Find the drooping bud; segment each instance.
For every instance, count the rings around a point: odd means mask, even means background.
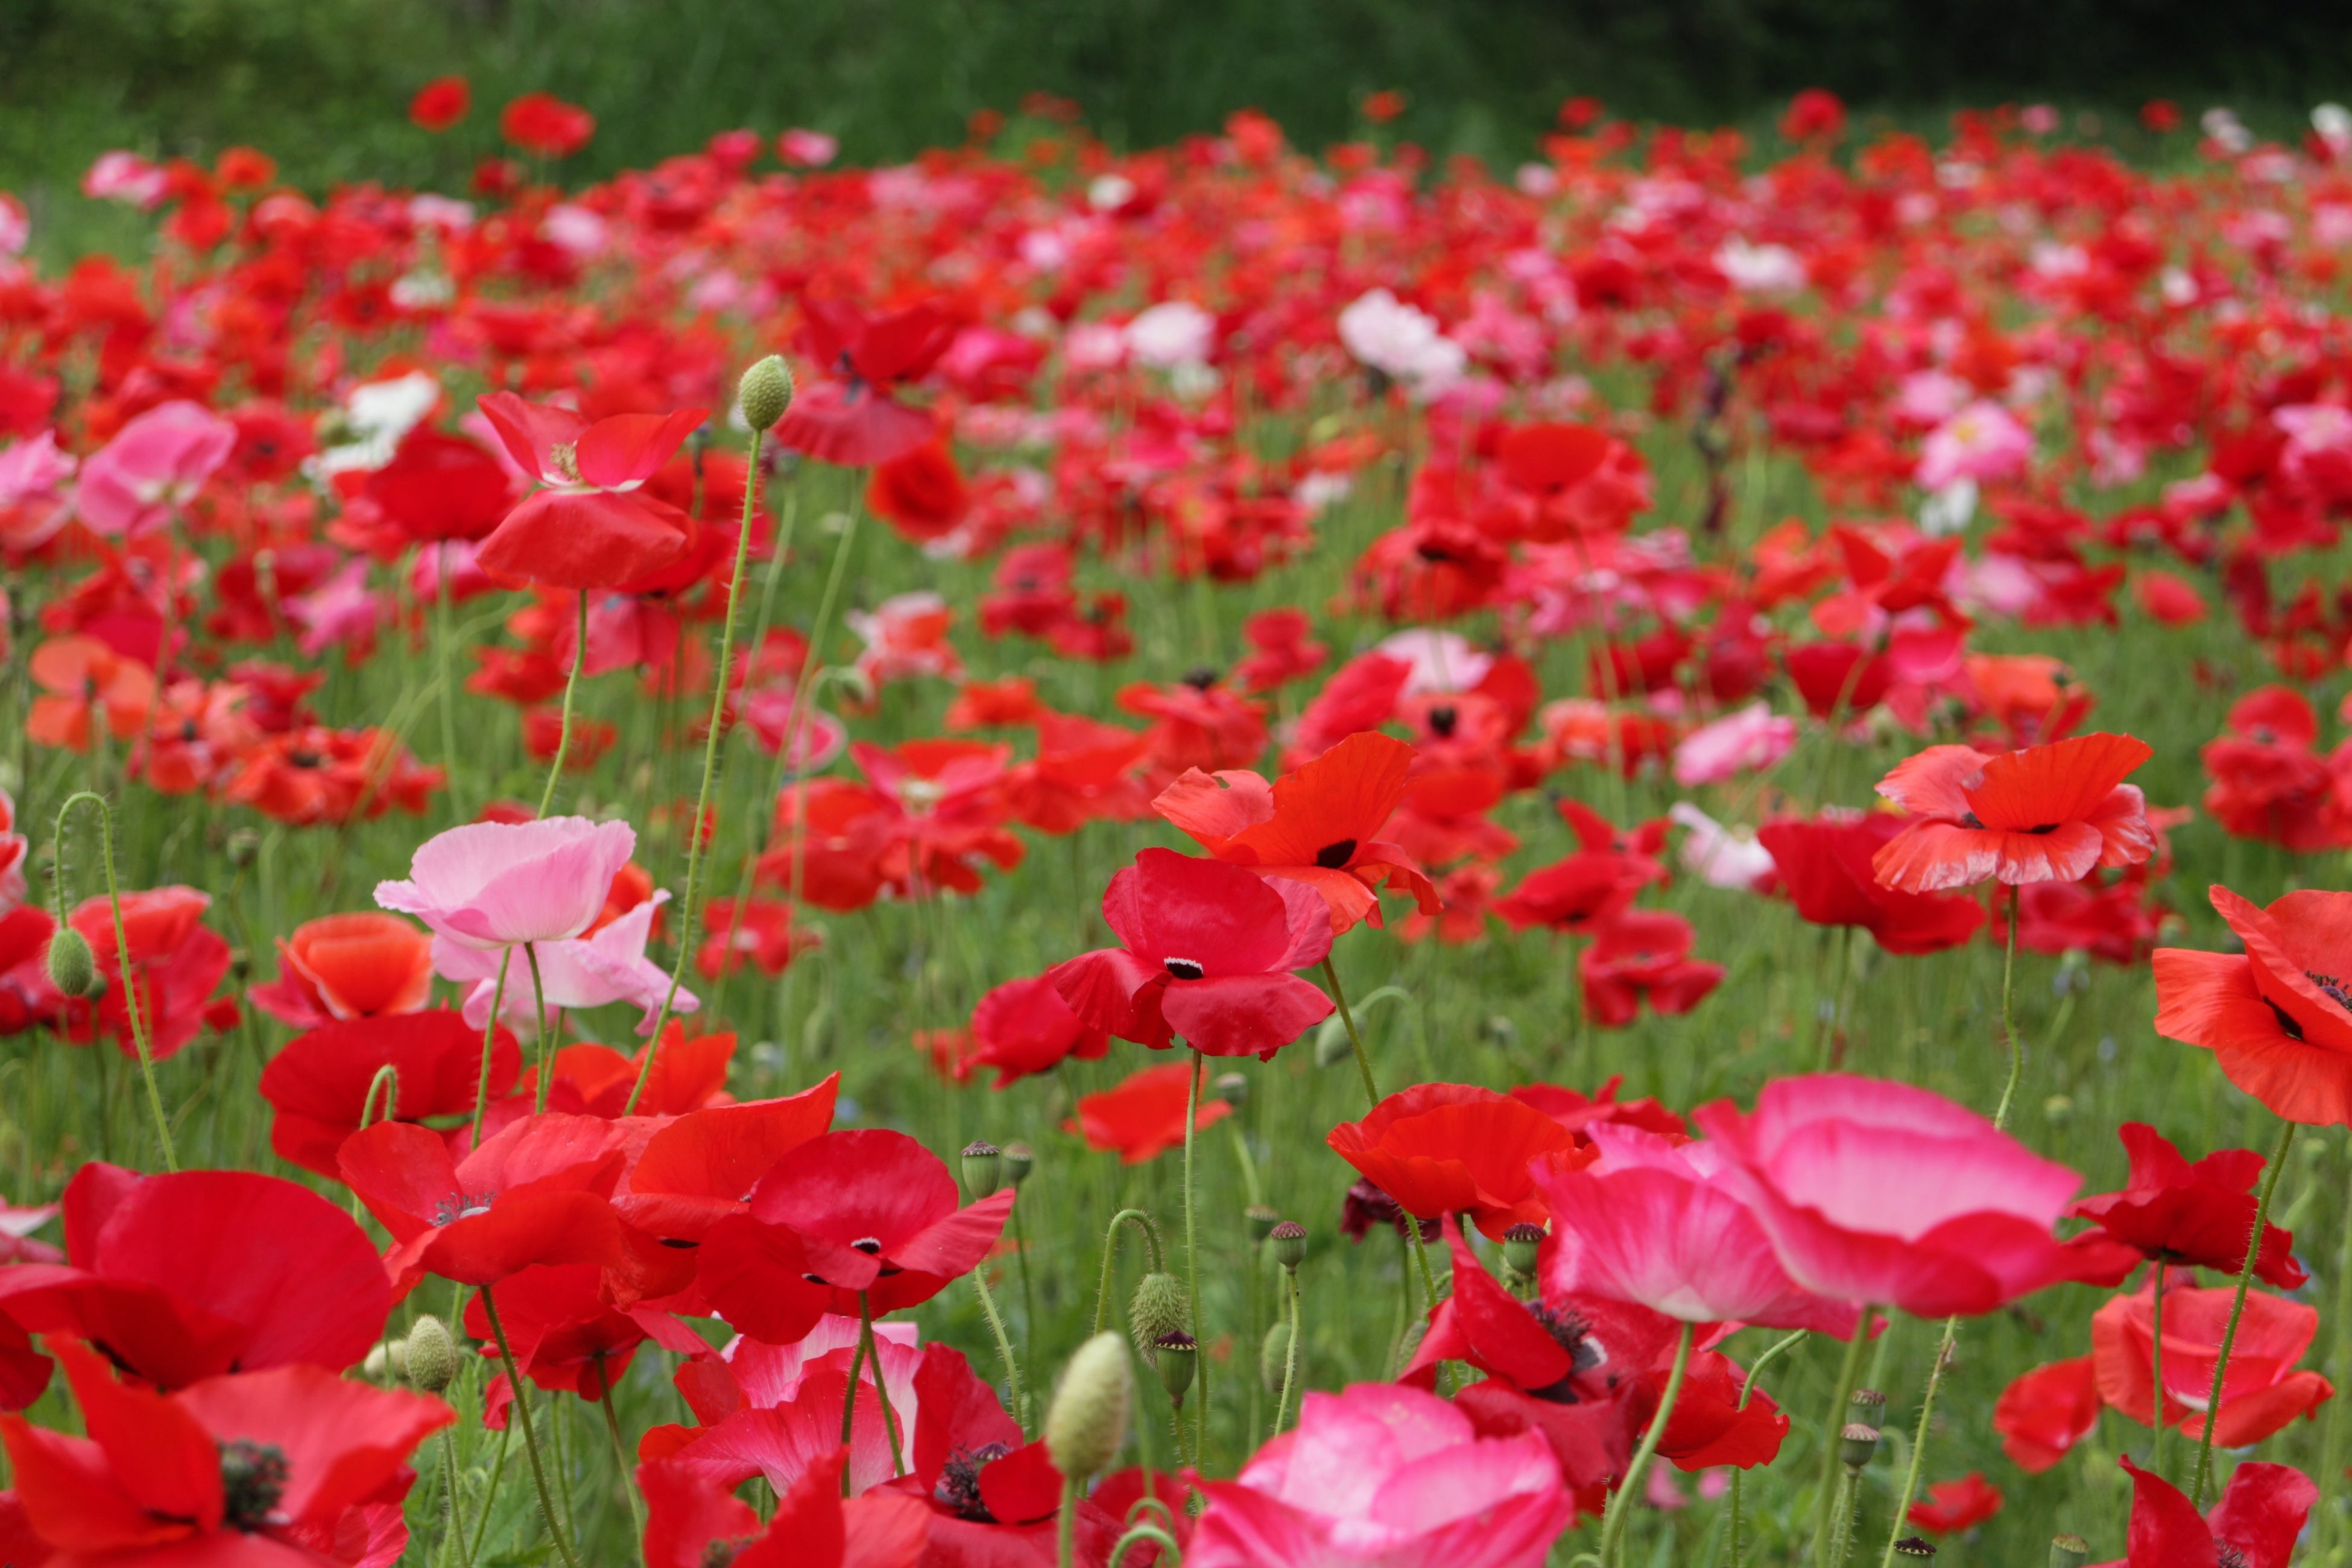
[[[1267,1392],[1278,1396],[1282,1391],[1290,1343],[1291,1325],[1286,1321],[1276,1322],[1268,1331],[1261,1345],[1259,1365],[1261,1380]]]
[[[2048,1561],[2051,1568],[2084,1568],[2090,1554],[2089,1545],[2082,1537],[2071,1534],[2059,1534],[2053,1539]]]
[[[68,925],[61,925],[51,938],[47,959],[47,973],[51,984],[61,994],[75,998],[91,998],[103,989],[90,943],[80,932]]]
[[[1517,1222],[1507,1227],[1504,1237],[1504,1253],[1507,1265],[1518,1275],[1532,1277],[1535,1272],[1539,1247],[1544,1234],[1540,1227],[1527,1222]]]
[[[1006,1177],[1016,1189],[1025,1182],[1034,1169],[1035,1159],[1034,1151],[1024,1142],[1016,1142],[1003,1146],[1003,1154]]]
[[[1081,1484],[1109,1468],[1126,1435],[1132,1387],[1128,1349],[1115,1333],[1104,1332],[1086,1341],[1065,1366],[1045,1422],[1045,1439],[1051,1460],[1065,1478]]]
[[[1218,1075],[1212,1084],[1212,1091],[1215,1098],[1238,1110],[1247,1102],[1249,1092],[1248,1079],[1242,1074],[1235,1071]]]
[[[962,1182],[970,1197],[975,1202],[990,1196],[1003,1185],[1004,1173],[1003,1153],[997,1147],[984,1141],[977,1141],[962,1149],[960,1161]]]
[[[1858,1470],[1868,1464],[1874,1455],[1881,1437],[1880,1429],[1857,1422],[1844,1425],[1840,1433],[1841,1461],[1850,1469]]]
[[[1276,1225],[1270,1234],[1271,1247],[1277,1261],[1286,1269],[1295,1271],[1303,1261],[1306,1252],[1307,1233],[1303,1226],[1295,1221],[1285,1220]]]
[[[782,418],[793,399],[794,389],[792,374],[782,357],[772,354],[756,363],[745,372],[739,384],[739,403],[748,426],[760,433],[771,429]]]
[[[428,1314],[419,1317],[411,1328],[405,1342],[405,1377],[411,1385],[423,1392],[439,1394],[455,1380],[458,1367],[457,1349],[448,1328],[436,1317]]]
[[[1253,1242],[1264,1242],[1280,1219],[1276,1211],[1262,1205],[1253,1205],[1244,1211],[1244,1218]]]
[[[1181,1408],[1184,1394],[1192,1383],[1196,1367],[1198,1345],[1192,1335],[1180,1331],[1172,1331],[1160,1336],[1154,1342],[1152,1358],[1163,1386],[1174,1404]]]
[[[1167,1333],[1191,1331],[1189,1295],[1182,1282],[1167,1272],[1150,1272],[1141,1277],[1129,1303],[1129,1320],[1134,1344],[1146,1360],[1156,1363],[1155,1345]]]

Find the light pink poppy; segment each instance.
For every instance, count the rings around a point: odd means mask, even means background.
[[[1724,1182],[1725,1152],[1708,1142],[1676,1143],[1654,1132],[1622,1124],[1595,1124],[1587,1132],[1601,1158],[1588,1167],[1570,1168],[1557,1158],[1538,1160],[1532,1169],[1536,1188],[1550,1207],[1554,1228],[1545,1241],[1539,1268],[1549,1291],[1631,1302],[1688,1322],[1743,1321],[1772,1327],[1811,1330],[1850,1339],[1860,1314],[1854,1302],[1833,1300],[1801,1289],[1787,1275],[1755,1213]]]
[[[2019,478],[2025,472],[2033,454],[2032,434],[2001,405],[1980,399],[1966,406],[1930,433],[1923,444],[1916,480],[1926,489],[1938,491],[1961,478],[1986,482]]]
[[[1210,1500],[1184,1557],[1189,1568],[1335,1568],[1358,1563],[1386,1568],[1538,1568],[1575,1509],[1549,1444],[1534,1431],[1499,1438],[1477,1437],[1467,1415],[1436,1395],[1401,1384],[1354,1384],[1339,1394],[1307,1393],[1296,1427],[1265,1444],[1234,1480],[1204,1484]]]
[[[500,1020],[522,1036],[535,1033],[541,1002],[549,1013],[583,1010],[627,1001],[643,1010],[636,1032],[649,1036],[671,984],[667,973],[645,956],[652,919],[669,894],[660,890],[588,936],[535,943],[538,984],[527,968],[516,965],[509,972],[499,1006]],[[497,985],[501,954],[442,935],[434,940],[434,970],[444,978],[473,984],[464,1005],[465,1021],[478,1029],[487,1025]],[[669,1005],[674,1016],[697,1011],[699,1000],[681,986]]]
[[[1823,1074],[1778,1079],[1765,1086],[1753,1113],[1742,1113],[1728,1100],[1698,1108],[1692,1118],[1721,1147],[1726,1162],[1718,1180],[1748,1203],[1791,1279],[1806,1289],[1844,1300],[1896,1307],[1924,1317],[1981,1314],[2052,1284],[2068,1280],[2116,1284],[2137,1263],[2137,1254],[2096,1232],[2062,1245],[2051,1231],[2082,1182],[2076,1172],[2035,1155],[1979,1115],[1925,1089],[1849,1075]]]
[[[490,949],[528,942],[551,942],[579,936],[603,910],[613,879],[635,850],[635,831],[625,822],[600,823],[574,816],[520,824],[476,823],[446,830],[419,847],[413,856],[411,880],[379,882],[374,896],[380,907],[416,916],[431,929],[457,945]]]
[[[32,1233],[57,1216],[60,1206],[55,1204],[16,1208],[0,1198],[0,1263],[61,1263],[65,1258],[64,1252],[55,1246],[33,1238]]]
[[[188,400],[176,400],[157,405],[130,420],[105,447],[83,462],[75,494],[75,510],[87,528],[109,538],[136,538],[165,526],[177,508],[194,497],[234,449],[237,437],[236,425]]]
[[[70,518],[71,507],[62,491],[75,472],[76,459],[58,447],[54,431],[46,431],[0,450],[0,546],[15,552],[30,552],[55,535]]]
[[[1799,727],[1794,718],[1774,715],[1765,703],[1759,701],[1690,732],[1675,748],[1672,770],[1676,783],[1686,788],[1724,782],[1742,773],[1767,770],[1780,762],[1796,743]]]

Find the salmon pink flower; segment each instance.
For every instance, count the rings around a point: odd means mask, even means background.
[[[25,722],[26,735],[37,744],[87,753],[91,744],[94,721],[102,721],[108,734],[120,741],[140,733],[156,706],[157,688],[149,666],[121,655],[95,637],[75,634],[47,639],[32,649],[26,668],[40,695],[35,697]]]
[[[2234,1273],[2242,1268],[2257,1204],[2252,1190],[2267,1162],[2262,1154],[2250,1150],[2223,1150],[2190,1164],[2169,1141],[2146,1123],[2126,1122],[2119,1132],[2130,1160],[2130,1179],[2123,1191],[2080,1199],[2069,1212],[2093,1220],[2110,1235],[2153,1260]],[[2293,1255],[2293,1236],[2266,1222],[2255,1265],[2256,1276],[2284,1290],[2303,1286],[2308,1275]]]
[[[481,568],[554,587],[578,590],[622,588],[679,560],[691,546],[698,525],[677,508],[642,489],[706,416],[703,409],[614,416],[593,423],[569,409],[530,404],[511,393],[499,392],[479,398],[480,407],[518,466],[546,487],[528,497],[483,539],[475,559]]]
[[[1271,1057],[1334,1010],[1328,995],[1289,972],[1320,962],[1330,946],[1334,920],[1318,893],[1298,882],[1265,880],[1243,868],[1149,848],[1114,876],[1103,900],[1103,917],[1125,946],[1092,951],[1055,967],[1048,975],[1073,1013],[1093,1026],[1155,1048],[1167,1048],[1175,1037],[1209,1055]]]
[[[1091,1149],[1118,1152],[1125,1164],[1144,1163],[1185,1142],[1187,1101],[1192,1092],[1192,1063],[1182,1062],[1145,1068],[1130,1075],[1111,1089],[1078,1097],[1076,1119],[1064,1122],[1065,1131],[1081,1133]],[[1234,1107],[1221,1099],[1211,1099],[1199,1106],[1192,1124],[1195,1131],[1205,1129],[1230,1114]]]
[[[1475,1086],[1423,1083],[1382,1100],[1361,1121],[1340,1123],[1326,1138],[1330,1147],[1408,1213],[1425,1219],[1468,1213],[1484,1234],[1498,1239],[1513,1223],[1542,1224],[1548,1214],[1530,1173],[1530,1163],[1548,1154],[1573,1154],[1580,1136],[1531,1104]]]
[[[236,447],[237,426],[191,401],[165,402],[130,419],[106,446],[82,463],[74,498],[75,511],[88,529],[110,539],[134,539],[164,527],[181,507],[194,498]]]
[[[463,1117],[471,1110],[483,1084],[483,1031],[449,1009],[326,1020],[289,1041],[263,1068],[258,1088],[272,1108],[271,1147],[282,1160],[324,1175],[340,1179],[339,1152],[344,1141],[361,1127],[362,1117],[416,1123]],[[486,1089],[493,1100],[514,1087],[520,1069],[520,1052],[513,1034],[501,1028],[492,1039]],[[378,1074],[391,1068],[394,1082],[390,1093],[376,1089]],[[453,1140],[465,1134],[463,1124],[443,1136]]]
[[[1876,788],[1912,815],[1903,831],[1878,850],[1872,862],[1879,882],[1900,892],[1928,893],[1996,879],[2006,884],[2079,880],[2097,868],[2137,865],[2148,859],[2158,847],[2140,790],[2121,781],[2154,753],[2151,746],[2133,737],[2097,733],[1993,756],[1962,746],[1933,746],[1896,766]]]
[[[2315,1308],[2261,1291],[2248,1293],[2231,1351],[2213,1439],[2219,1447],[2235,1448],[2257,1444],[2301,1417],[2309,1418],[2335,1393],[2329,1381],[2316,1372],[2294,1370],[2316,1334],[2319,1314]],[[2203,1436],[2220,1347],[2235,1300],[2234,1287],[2166,1289],[2163,1319],[2163,1420],[2196,1440]],[[2091,1324],[2092,1359],[2101,1399],[2127,1417],[2145,1426],[2155,1426],[2153,1279],[2136,1292],[2113,1298],[2095,1314]]]
[[[277,983],[254,987],[249,994],[255,1005],[279,1021],[298,1028],[310,1028],[331,1020],[418,1012],[427,1002],[433,973],[430,940],[408,922],[390,914],[363,912],[329,916],[306,922],[278,942],[281,972]]]
[[[1963,408],[1928,435],[1923,446],[1916,479],[1923,488],[1937,491],[1962,479],[1988,482],[2018,478],[2023,474],[2034,455],[2032,433],[2000,404],[1979,400]]]
[[[1799,734],[1795,719],[1773,715],[1767,705],[1759,701],[1695,730],[1675,747],[1672,776],[1685,788],[1725,782],[1741,773],[1769,770],[1793,748]]]
[[[550,942],[580,936],[601,913],[614,879],[633,853],[636,836],[625,823],[597,823],[580,816],[509,824],[484,821],[446,830],[419,847],[413,856],[410,880],[379,882],[374,897],[381,907],[414,915],[454,945],[489,950],[528,942]]]
[[[2201,1517],[2190,1500],[2159,1476],[2139,1468],[2125,1455],[2118,1461],[2133,1479],[2134,1499],[2126,1537],[2127,1559],[2100,1568],[2288,1568],[2319,1490],[2309,1479],[2289,1466],[2253,1461],[2237,1466],[2214,1509]]]
[[[2352,894],[2307,890],[2288,893],[2264,909],[2218,885],[2210,889],[2210,901],[2245,949],[2237,954],[2160,948],[2153,955],[2158,1005],[2154,1028],[2167,1038],[2211,1050],[2225,1077],[2287,1121],[2311,1125],[2352,1125],[2352,995],[2344,980],[2352,974]]]

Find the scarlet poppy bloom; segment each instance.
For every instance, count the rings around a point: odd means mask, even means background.
[[[971,1030],[976,1047],[965,1060],[970,1068],[992,1067],[998,1075],[994,1088],[1002,1089],[1024,1077],[1049,1071],[1066,1058],[1097,1060],[1108,1053],[1110,1036],[1107,1030],[1088,1025],[1073,1013],[1048,974],[1003,983],[985,994],[974,1008]]]
[[[362,493],[380,509],[385,521],[419,542],[481,540],[496,528],[513,504],[514,483],[508,470],[488,448],[469,438],[421,424],[403,437],[390,462],[368,476]]]
[[[1962,1533],[1990,1521],[2000,1511],[2004,1500],[2000,1491],[1988,1481],[1981,1472],[1974,1471],[1958,1480],[1931,1483],[1927,1499],[1912,1504],[1906,1516],[1909,1523],[1932,1536]]]
[[[1469,1212],[1483,1233],[1497,1240],[1513,1223],[1543,1224],[1548,1213],[1530,1173],[1530,1162],[1552,1153],[1574,1155],[1580,1138],[1532,1105],[1473,1085],[1422,1084],[1385,1098],[1361,1121],[1339,1123],[1327,1137],[1328,1145],[1409,1213],[1425,1219]]]
[[[26,736],[36,744],[83,752],[89,751],[93,721],[101,717],[109,734],[121,741],[138,734],[157,700],[154,678],[149,666],[121,655],[96,637],[70,635],[46,639],[32,650],[26,669],[38,690],[25,721]]]
[[[1132,821],[1147,814],[1150,798],[1137,773],[1148,753],[1149,738],[1140,732],[1078,716],[1045,711],[1034,716],[1038,736],[1037,757],[1013,768],[1004,778],[1004,797],[1015,819],[1040,832],[1056,835],[1074,833],[1091,820]]]
[[[2295,852],[2314,852],[2343,845],[2348,826],[2336,799],[2336,779],[2344,765],[2338,756],[2317,753],[2318,719],[2308,700],[2293,687],[2269,686],[2252,691],[2232,704],[2226,720],[2228,733],[2207,743],[2200,752],[2210,783],[2203,796],[2204,808],[2231,836],[2274,843]]]
[[[1687,1013],[1715,989],[1725,974],[1721,965],[1690,958],[1696,933],[1687,920],[1667,911],[1625,910],[1602,922],[1577,958],[1585,1016],[1602,1027],[1622,1027],[1635,1021],[1643,999],[1658,1014],[1675,1016]]]
[[[341,1209],[293,1182],[251,1173],[215,1170],[146,1176],[95,1162],[79,1171],[63,1195],[68,1264],[19,1264],[0,1271],[0,1316],[23,1331],[87,1341],[132,1373],[163,1387],[178,1387],[234,1370],[252,1371],[299,1363],[338,1372],[358,1362],[380,1335],[393,1301],[365,1235]]]
[[[963,476],[943,440],[934,439],[874,466],[866,490],[867,506],[904,537],[919,544],[945,538],[962,522],[971,504]]]
[[[500,133],[510,142],[533,155],[551,159],[565,158],[581,150],[593,137],[595,120],[588,110],[544,92],[530,92],[514,99],[501,110]]]
[[[723,1555],[730,1568],[915,1568],[925,1548],[929,1512],[916,1498],[887,1491],[870,1491],[845,1500],[840,1493],[845,1454],[839,1452],[816,1459],[799,1481],[779,1497],[773,1516],[763,1524],[755,1511],[718,1481],[694,1466],[668,1461],[640,1464],[635,1474],[646,1505],[645,1552],[647,1568],[706,1568]]]
[[[1329,905],[1332,933],[1340,935],[1369,916],[1376,926],[1381,922],[1376,890],[1385,884],[1412,895],[1422,914],[1437,913],[1435,887],[1403,850],[1377,838],[1403,798],[1414,748],[1374,731],[1350,736],[1270,784],[1256,773],[1188,771],[1151,803],[1160,815],[1200,843],[1214,858],[1310,887]]]
[[[777,1162],[750,1194],[748,1212],[718,1221],[704,1237],[700,1265],[701,1287],[714,1310],[742,1331],[779,1344],[797,1341],[827,1311],[856,1314],[863,1299],[876,1314],[919,1304],[978,1265],[1001,1234],[1014,1197],[1011,1187],[960,1209],[957,1183],[941,1160],[905,1133],[875,1130],[827,1133],[797,1146]]]
[[[1528,872],[1517,888],[1495,902],[1494,911],[1517,930],[1540,925],[1575,934],[1588,934],[1628,908],[1642,888],[1664,879],[1667,871],[1654,854],[1663,842],[1663,823],[1654,835],[1645,827],[1625,836],[1578,801],[1562,801],[1559,812],[1579,837],[1580,849],[1563,859]]]
[[[1967,886],[1992,879],[2010,885],[2049,880],[2077,881],[2099,867],[2137,865],[2157,848],[2140,790],[2121,781],[2154,753],[2151,746],[2133,737],[2097,733],[1992,756],[1960,746],[1933,746],[1895,767],[1876,788],[1911,814],[1912,820],[1874,857],[1874,870],[1884,886],[1920,894]]]
[[[621,1131],[614,1123],[590,1117],[551,1114],[521,1118],[457,1160],[438,1133],[401,1121],[375,1123],[346,1139],[338,1155],[342,1178],[394,1238],[383,1265],[395,1289],[404,1294],[428,1272],[463,1284],[489,1285],[534,1264],[618,1264],[622,1259],[622,1226],[608,1199],[625,1166]]]
[[[2109,1234],[2150,1259],[2233,1273],[2242,1268],[2257,1203],[2252,1191],[2267,1161],[2251,1150],[2222,1150],[2191,1164],[2152,1126],[2126,1121],[2119,1131],[2130,1161],[2130,1178],[2123,1191],[2081,1199],[2069,1212],[2094,1220]],[[2254,1268],[2259,1278],[2282,1289],[2296,1289],[2308,1277],[2292,1252],[2293,1236],[2266,1222]]]
[[[2352,1125],[2352,997],[2341,977],[2352,975],[2352,894],[2308,890],[2288,893],[2263,910],[2218,885],[2210,889],[2211,903],[2246,950],[2239,955],[2160,948],[2153,955],[2158,1005],[2154,1026],[2160,1036],[2210,1050],[2227,1078],[2285,1120],[2310,1125]]]
[[[1770,854],[1780,882],[1804,921],[1818,925],[1864,929],[1884,951],[1902,956],[1941,952],[1969,941],[1985,922],[1984,910],[1969,896],[1903,892],[1879,884],[1872,867],[1876,851],[1906,829],[1901,817],[1874,811],[1843,821],[1826,816],[1817,820],[1781,819],[1759,827],[1756,840]]]
[[[1261,695],[1316,671],[1329,658],[1328,646],[1311,639],[1311,624],[1305,610],[1286,607],[1255,613],[1244,620],[1244,636],[1254,650],[1234,666],[1233,676],[1250,695]]]
[[[294,1037],[265,1065],[259,1079],[259,1093],[272,1107],[271,1146],[281,1159],[323,1175],[341,1178],[338,1154],[344,1141],[360,1128],[362,1116],[417,1123],[467,1116],[482,1087],[483,1033],[451,1009],[328,1021]],[[487,1091],[493,1100],[509,1093],[520,1071],[520,1052],[513,1034],[499,1028],[492,1038]],[[380,1071],[389,1066],[395,1078],[390,1092],[375,1091],[373,1108],[367,1103]],[[465,1131],[462,1122],[444,1135],[454,1140]]]
[[[619,589],[666,567],[688,552],[698,526],[684,511],[642,489],[706,416],[706,410],[690,408],[666,415],[620,414],[593,422],[568,409],[530,404],[509,392],[482,395],[478,404],[518,465],[545,486],[524,500],[482,541],[475,560],[482,569],[563,589]]]
[[[2257,1443],[2315,1411],[2335,1393],[2331,1383],[2315,1372],[2294,1370],[2315,1337],[2319,1314],[2315,1308],[2261,1291],[2249,1291],[2232,1347],[2213,1440],[2220,1447],[2236,1448]],[[2179,1427],[2191,1440],[2203,1437],[2216,1362],[2235,1295],[2233,1287],[2166,1289],[2163,1319],[2164,1424]],[[2093,1363],[2102,1400],[2144,1426],[2155,1425],[2153,1279],[2134,1294],[2115,1296],[2094,1315],[2091,1331]]]
[[[543,1390],[573,1394],[591,1403],[602,1401],[627,1370],[637,1348],[649,1338],[670,1351],[689,1353],[707,1350],[706,1342],[668,1311],[645,1308],[621,1309],[609,1304],[603,1290],[604,1271],[591,1264],[530,1267],[500,1282],[498,1294],[500,1321],[509,1338],[504,1348],[524,1376]],[[479,1342],[496,1343],[487,1310],[478,1292],[467,1304],[463,1319],[466,1331]]]
[[[122,930],[128,943],[129,968],[150,1055],[158,1061],[173,1057],[206,1027],[232,1027],[239,1015],[234,999],[213,1000],[214,992],[231,966],[232,954],[226,940],[200,922],[211,901],[209,895],[181,885],[121,894]],[[81,902],[67,921],[90,943],[97,972],[109,984],[98,1000],[65,999],[57,1023],[60,1035],[77,1043],[87,1043],[104,1034],[127,1056],[136,1057],[137,1046],[122,977],[124,968],[110,900],[100,895]]]
[[[1675,1142],[1688,1139],[1688,1130],[1684,1119],[1652,1098],[1621,1101],[1616,1098],[1623,1078],[1616,1074],[1603,1083],[1590,1096],[1566,1086],[1541,1083],[1519,1086],[1509,1091],[1510,1097],[1542,1110],[1577,1137],[1579,1147],[1591,1143],[1592,1128],[1622,1123]]]
[[[436,78],[426,83],[412,98],[408,111],[410,120],[421,129],[436,133],[449,129],[464,119],[470,108],[470,86],[463,76],[451,75]]]
[[[827,1131],[835,1110],[840,1076],[835,1072],[813,1088],[790,1096],[687,1111],[647,1137],[614,1201],[615,1209],[633,1226],[669,1245],[699,1241],[717,1220],[746,1210],[746,1195],[785,1153]]]
[[[1179,1035],[1193,1048],[1216,1056],[1256,1055],[1265,1060],[1334,1010],[1328,995],[1289,972],[1320,962],[1329,946],[1333,928],[1326,904],[1310,888],[1293,882],[1269,882],[1241,868],[1149,848],[1112,878],[1102,904],[1105,920],[1126,946],[1095,950],[1056,966],[1047,973],[1071,1011],[1087,1024],[1154,1048],[1167,1048]]]
[[[295,1028],[310,1028],[334,1020],[414,1013],[423,1009],[429,996],[433,973],[430,939],[406,921],[392,914],[360,912],[325,917],[302,923],[289,937],[278,940],[281,973],[275,983],[253,987],[248,995],[259,1009]]]
[[[781,446],[828,462],[852,468],[879,465],[915,450],[930,438],[936,424],[931,413],[898,404],[889,394],[898,384],[919,379],[930,369],[954,340],[958,326],[940,307],[927,302],[887,315],[870,316],[848,304],[813,300],[802,303],[810,358],[827,377],[800,387],[774,434]]]
[[[86,1439],[37,1428],[12,1415],[0,1418],[26,1523],[58,1562],[272,1563],[338,1568],[355,1542],[396,1558],[407,1542],[400,1510],[411,1453],[435,1431],[454,1422],[457,1414],[438,1398],[346,1380],[316,1366],[294,1366],[206,1379],[172,1394],[118,1383],[100,1356],[68,1340],[55,1344],[91,1436]]]
[[[2311,1479],[2289,1466],[2251,1461],[2236,1467],[2213,1510],[2202,1517],[2189,1498],[2158,1475],[2137,1468],[2126,1455],[2117,1460],[2132,1477],[2134,1494],[2125,1563],[2103,1568],[2201,1568],[2205,1563],[2229,1564],[2231,1568],[2288,1568],[2319,1491]]]
[[[1082,1096],[1076,1101],[1077,1118],[1065,1121],[1063,1130],[1082,1134],[1090,1149],[1118,1152],[1126,1165],[1144,1163],[1184,1142],[1187,1105],[1193,1068],[1191,1063],[1172,1063],[1131,1073],[1112,1089]],[[1212,1097],[1199,1106],[1192,1126],[1202,1131],[1232,1112],[1232,1105]]]
[[[2039,1474],[2054,1467],[2072,1448],[2095,1430],[2102,1406],[2094,1359],[2087,1355],[2035,1368],[2012,1381],[1996,1402],[1992,1427],[2001,1437],[2004,1454],[2028,1474]]]

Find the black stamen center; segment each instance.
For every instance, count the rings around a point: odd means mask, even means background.
[[[224,1502],[224,1524],[247,1533],[268,1527],[284,1494],[289,1480],[289,1464],[283,1448],[244,1439],[232,1439],[219,1445]]]
[[[1203,965],[1197,961],[1188,958],[1170,957],[1164,960],[1164,966],[1171,975],[1181,980],[1198,980],[1204,977],[1205,972]]]
[[[1352,838],[1344,838],[1325,846],[1318,850],[1315,857],[1315,864],[1324,868],[1339,869],[1347,867],[1357,850],[1358,841]]]

